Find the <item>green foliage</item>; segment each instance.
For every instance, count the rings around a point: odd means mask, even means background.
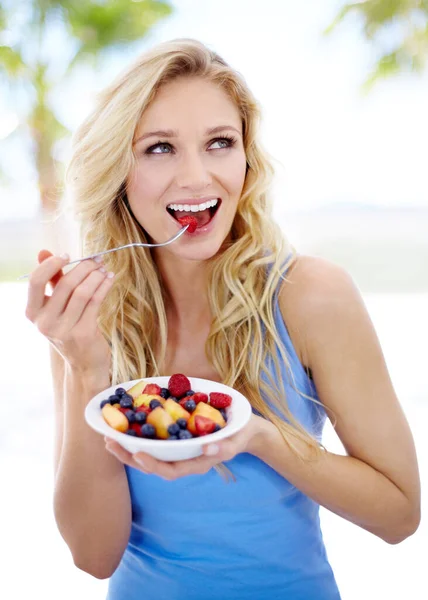
[[[96,57],[106,49],[114,48],[142,38],[156,23],[159,19],[168,16],[171,11],[170,6],[164,2],[160,2],[156,0],[142,0],[138,1],[118,0],[103,3],[87,2],[78,2],[71,0],[58,0],[67,16],[67,24],[71,35],[81,42],[72,63],[91,57]]]
[[[329,35],[344,21],[349,17],[356,16],[362,27],[365,37],[374,47],[378,55],[373,70],[369,75],[364,85],[366,90],[370,89],[376,81],[405,72],[420,72],[425,68],[428,55],[428,0],[361,0],[357,2],[345,4],[329,27],[324,32]],[[391,27],[394,27],[394,38],[390,37],[389,42],[395,41],[394,48],[385,49],[384,44],[386,38]]]
[[[26,65],[19,50],[16,50],[9,46],[2,45],[0,48],[0,71],[4,75],[12,78],[16,78],[25,75],[27,71]]]
[[[33,143],[34,153],[31,157],[38,172],[42,204],[46,210],[54,210],[58,188],[53,178],[58,166],[54,164],[53,151],[55,143],[67,134],[67,129],[59,120],[50,102],[52,91],[63,82],[73,68],[84,62],[90,62],[94,65],[108,53],[141,40],[157,22],[170,14],[172,10],[168,0],[0,0],[0,81],[13,102],[25,92],[27,109],[22,117],[21,131],[30,136]],[[59,54],[54,47],[47,47],[49,37],[53,30],[62,32],[63,43]],[[65,63],[58,69],[58,53]]]

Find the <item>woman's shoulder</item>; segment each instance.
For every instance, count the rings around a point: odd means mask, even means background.
[[[322,332],[328,329],[337,319],[340,314],[347,320],[346,313],[351,314],[355,305],[363,303],[360,293],[351,275],[341,266],[321,257],[301,254],[297,254],[289,269],[279,291],[278,300],[281,313],[299,358],[304,365],[308,363],[308,339],[316,337],[318,332]]]

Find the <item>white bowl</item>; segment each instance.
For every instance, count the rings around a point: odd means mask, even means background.
[[[134,380],[112,386],[101,392],[91,399],[85,410],[85,418],[87,422],[95,431],[116,441],[130,453],[144,452],[160,460],[170,462],[190,459],[202,455],[202,446],[230,437],[239,431],[249,422],[252,412],[251,406],[246,398],[239,392],[225,385],[209,380],[198,378],[189,378],[192,390],[196,392],[203,392],[207,394],[211,392],[222,392],[228,394],[232,397],[232,405],[226,409],[228,420],[225,427],[214,433],[186,440],[155,440],[135,437],[117,431],[108,425],[101,414],[100,403],[115,391],[119,386],[127,390],[141,380]],[[169,376],[144,378],[147,383],[156,383],[162,387],[167,387]]]

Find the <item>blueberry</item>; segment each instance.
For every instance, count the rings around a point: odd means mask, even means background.
[[[136,413],[133,410],[129,409],[124,413],[129,422],[130,423],[135,422],[136,418],[135,420]]]
[[[216,432],[222,429],[220,425],[218,424],[216,424],[214,430],[214,432]]]
[[[128,429],[126,432],[126,434],[132,436],[136,437],[138,436],[137,432],[132,429]]]
[[[106,400],[102,400],[100,404],[100,408],[102,409],[106,404],[110,404],[110,400],[108,399],[104,399]]]
[[[168,438],[168,440],[177,440],[179,439],[177,435],[170,435]]]
[[[159,394],[162,398],[167,399],[170,397],[170,393],[168,389],[166,388],[161,388],[161,390],[160,394]]]
[[[192,390],[190,390],[186,392],[185,395],[186,396],[190,396],[194,395],[195,392]]]
[[[177,435],[180,430],[180,428],[178,424],[176,423],[172,423],[172,424],[168,426],[167,430],[170,435],[175,436]]]
[[[149,405],[151,410],[153,410],[158,407],[163,405],[162,404],[159,400],[158,400],[155,399],[151,400]]]
[[[129,408],[129,409],[133,407],[133,400],[130,398],[126,396],[123,396],[120,400],[120,406],[123,408]]]
[[[219,409],[221,414],[222,414],[223,418],[227,421],[227,414],[225,409],[223,408],[221,409]]]
[[[134,413],[136,414],[134,418],[136,423],[144,424],[145,423],[147,418],[147,414],[143,411],[142,411]]]
[[[179,427],[181,429],[187,429],[187,423],[186,419],[182,418],[178,419],[177,419],[176,423]]]
[[[196,408],[196,404],[194,400],[189,400],[184,403],[184,407],[188,412],[192,413]]]
[[[123,388],[120,387],[115,390],[115,395],[119,396],[120,397],[126,394],[126,390]]]
[[[180,430],[178,434],[178,439],[184,440],[186,439],[190,439],[193,437],[189,430]]]
[[[156,431],[154,426],[146,423],[142,426],[141,431],[142,437],[149,438],[154,438],[156,434]]]
[[[168,398],[173,401],[178,403],[179,401],[179,399],[177,397],[171,396]]]
[[[112,405],[119,402],[120,401],[120,397],[118,395],[114,394],[113,394],[109,396],[109,400]]]

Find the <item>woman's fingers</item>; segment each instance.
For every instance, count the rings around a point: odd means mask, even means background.
[[[135,469],[144,470],[135,461],[132,454],[128,452],[118,443],[108,438],[105,438],[106,442],[106,450],[113,455],[124,464],[130,467],[137,468]]]
[[[26,311],[26,317],[33,321],[45,304],[46,298],[45,292],[47,283],[58,274],[61,276],[60,271],[67,263],[69,258],[55,256],[51,255],[42,262],[33,272],[30,277],[29,286],[28,299]]]
[[[60,318],[62,323],[61,329],[71,330],[76,324],[82,316],[87,306],[100,286],[106,278],[107,273],[105,269],[96,264],[94,265],[85,265],[85,271],[80,270],[73,276],[71,272],[58,283],[55,293],[47,306],[51,318],[54,317]],[[95,318],[92,323],[92,329],[96,322]]]
[[[202,456],[188,460],[173,462],[166,462],[160,461],[147,454],[139,452],[133,455],[133,458],[140,469],[147,473],[155,474],[168,480],[173,480],[185,476],[196,474],[206,474],[213,466],[219,462],[218,459],[209,458]]]
[[[43,249],[39,252],[38,257],[38,261],[40,265],[43,262],[48,258],[55,255],[51,252],[46,249]],[[63,275],[63,273],[61,269],[60,271],[53,276],[49,282],[53,288],[55,287],[57,283]]]
[[[122,462],[128,466],[139,469],[147,474],[154,474],[168,480],[174,480],[178,478],[195,474],[205,474],[211,470],[216,464],[230,459],[228,450],[222,451],[222,447],[218,448],[215,456],[204,455],[188,460],[173,462],[166,462],[158,460],[148,454],[141,452],[134,454],[128,452],[116,442],[106,438],[106,449],[113,454]]]
[[[51,315],[57,317],[62,313],[63,313],[71,297],[77,288],[91,273],[100,269],[101,267],[101,263],[91,260],[87,260],[72,269],[65,275],[61,277],[55,288],[55,292],[50,299],[47,307]]]
[[[100,307],[112,286],[114,274],[110,272],[106,274],[88,302],[85,309],[80,318],[78,325],[83,329],[90,329],[97,320]]]

